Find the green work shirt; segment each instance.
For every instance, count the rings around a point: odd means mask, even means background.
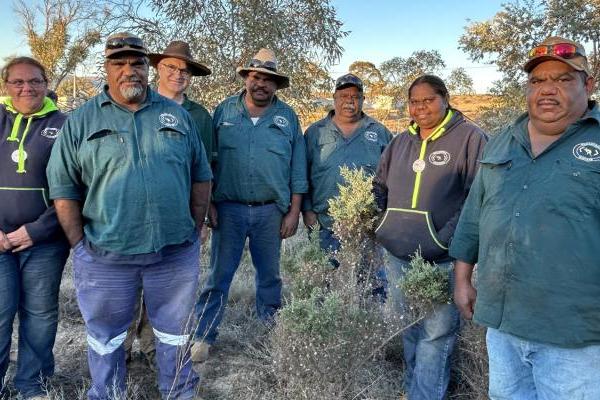
[[[89,242],[100,249],[124,255],[155,253],[166,246],[183,243],[194,233],[195,225],[190,209],[191,185],[195,182],[203,182],[211,179],[211,173],[203,146],[196,131],[196,126],[187,112],[176,103],[150,90],[142,107],[134,113],[122,107],[109,98],[106,90],[86,103],[69,116],[53,148],[47,171],[51,199],[75,199],[81,202],[85,236]]]
[[[306,192],[308,188],[306,173],[306,156],[305,145],[297,115],[290,107],[275,96],[271,105],[254,125],[244,103],[245,90],[223,101],[215,110],[214,121],[218,145],[218,160],[215,175],[215,186],[213,197],[214,202],[229,201],[246,203],[274,201],[282,212],[286,213],[290,205],[292,194],[301,194]]]
[[[196,124],[197,129],[206,152],[208,162],[211,163],[216,159],[216,151],[215,144],[216,142],[214,129],[212,119],[206,108],[196,102],[189,100],[185,94],[184,97],[184,102],[182,103],[182,107],[189,112],[193,120]]]
[[[364,114],[360,120],[359,125],[350,137],[346,138],[333,121],[334,111],[331,111],[325,118],[313,124],[306,130],[305,137],[307,152],[309,184],[309,192],[303,196],[302,210],[316,212],[320,225],[327,229],[331,229],[332,220],[328,213],[328,200],[340,194],[338,185],[344,183],[340,173],[340,168],[344,166],[352,168],[362,168],[370,174],[375,174],[381,153],[393,137],[386,127],[372,118]]]
[[[586,115],[568,127],[561,137],[535,158],[532,153],[527,126],[529,119],[527,113],[503,132],[490,140],[484,150],[479,172],[472,186],[460,218],[450,249],[450,256],[471,264],[478,263],[477,286],[474,321],[525,339],[566,347],[576,347],[600,343],[600,225],[600,111],[592,102]]]

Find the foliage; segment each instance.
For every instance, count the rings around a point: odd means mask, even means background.
[[[411,259],[409,266],[406,270],[403,277],[398,284],[405,298],[411,314],[417,316],[425,315],[437,305],[450,303],[452,300],[449,294],[449,289],[448,272],[441,269],[423,259],[423,258],[418,250]]]
[[[446,81],[447,88],[451,94],[456,95],[469,95],[474,94],[473,79],[469,76],[464,68],[459,67],[452,70]]]
[[[100,42],[102,37],[107,31],[110,14],[104,7],[102,2],[91,2],[83,0],[37,0],[33,1],[15,0],[14,8],[28,41],[32,56],[41,62],[47,70],[50,88],[57,89],[68,74],[74,71],[76,67],[87,59],[93,47]]]
[[[382,90],[385,85],[382,74],[379,70],[373,63],[366,61],[354,61],[349,67],[349,72],[359,77],[363,82],[365,95],[369,98],[372,98],[382,93]]]
[[[193,51],[199,59],[212,69],[211,75],[193,81],[191,95],[209,107],[213,107],[221,100],[239,90],[242,86],[235,71],[238,66],[245,65],[262,46],[274,49],[279,62],[278,69],[291,77],[291,88],[283,91],[279,94],[301,111],[311,109],[310,100],[314,85],[314,71],[322,71],[339,60],[343,50],[338,41],[348,34],[342,30],[342,24],[329,0],[111,0],[121,17],[121,25],[139,33],[153,50],[160,51],[170,41],[177,38],[189,41]],[[146,8],[152,9],[150,16],[143,13]]]

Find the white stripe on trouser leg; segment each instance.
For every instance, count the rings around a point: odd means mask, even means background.
[[[162,332],[157,330],[158,329],[153,328],[154,333],[160,342],[170,345],[175,346],[181,346],[185,345],[188,341],[189,335],[186,334],[182,335],[175,335]]]
[[[112,353],[120,346],[122,345],[125,340],[127,335],[127,331],[126,331],[116,337],[115,337],[108,341],[105,345],[94,338],[88,333],[87,338],[88,345],[92,348],[93,351],[102,356]]]

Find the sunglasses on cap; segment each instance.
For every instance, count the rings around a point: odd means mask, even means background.
[[[277,72],[277,68],[275,62],[269,61],[263,61],[256,59],[252,59],[249,63],[247,67],[250,68],[262,68],[267,69],[274,72]]]
[[[115,37],[117,38],[112,38],[107,41],[105,47],[110,50],[123,48],[128,47],[143,50],[145,50],[144,44],[141,38],[134,37]]]
[[[557,43],[559,44],[547,45],[541,45],[537,46],[530,50],[528,54],[529,58],[533,58],[543,56],[556,56],[565,59],[570,59],[579,56],[585,57],[584,51],[576,45],[568,43]]]

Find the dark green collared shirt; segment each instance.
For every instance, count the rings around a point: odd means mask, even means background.
[[[345,138],[332,119],[334,111],[331,111],[325,118],[313,124],[306,130],[305,137],[307,149],[309,184],[309,192],[303,196],[303,211],[311,210],[316,212],[320,225],[331,230],[332,219],[328,214],[328,200],[340,194],[338,185],[344,183],[340,173],[340,167],[345,166],[352,168],[362,168],[371,174],[375,174],[381,154],[393,136],[386,127],[372,118],[363,114],[359,125],[351,137]]]
[[[211,180],[211,172],[196,127],[189,114],[174,102],[149,89],[145,104],[139,110],[132,112],[116,104],[109,96],[106,89],[72,113],[67,120],[53,148],[47,171],[51,199],[75,199],[82,202],[85,234],[88,241],[100,249],[124,255],[154,253],[168,245],[184,243],[193,233],[195,224],[190,211],[191,183]]]
[[[206,108],[196,102],[189,100],[185,94],[185,99],[181,106],[190,113],[194,122],[196,123],[197,129],[206,152],[208,162],[211,163],[215,160],[217,155],[215,145],[216,141],[212,118]]]
[[[308,188],[306,173],[306,151],[297,115],[290,107],[275,96],[269,109],[260,117],[255,125],[252,121],[244,103],[243,98],[246,92],[242,91],[239,95],[233,96],[223,101],[215,110],[214,121],[218,145],[218,161],[215,176],[215,189],[213,195],[213,201],[258,202],[275,201],[282,212],[287,212],[291,201],[291,195],[305,193]]]
[[[528,115],[521,116],[513,125],[490,141],[484,150],[480,170],[471,188],[450,248],[451,257],[471,263],[478,262],[477,298],[474,319],[481,324],[530,340],[567,347],[574,347],[600,343],[600,222],[600,113],[596,104],[592,106],[585,116],[569,127],[562,136],[537,157],[533,157],[527,127]]]

